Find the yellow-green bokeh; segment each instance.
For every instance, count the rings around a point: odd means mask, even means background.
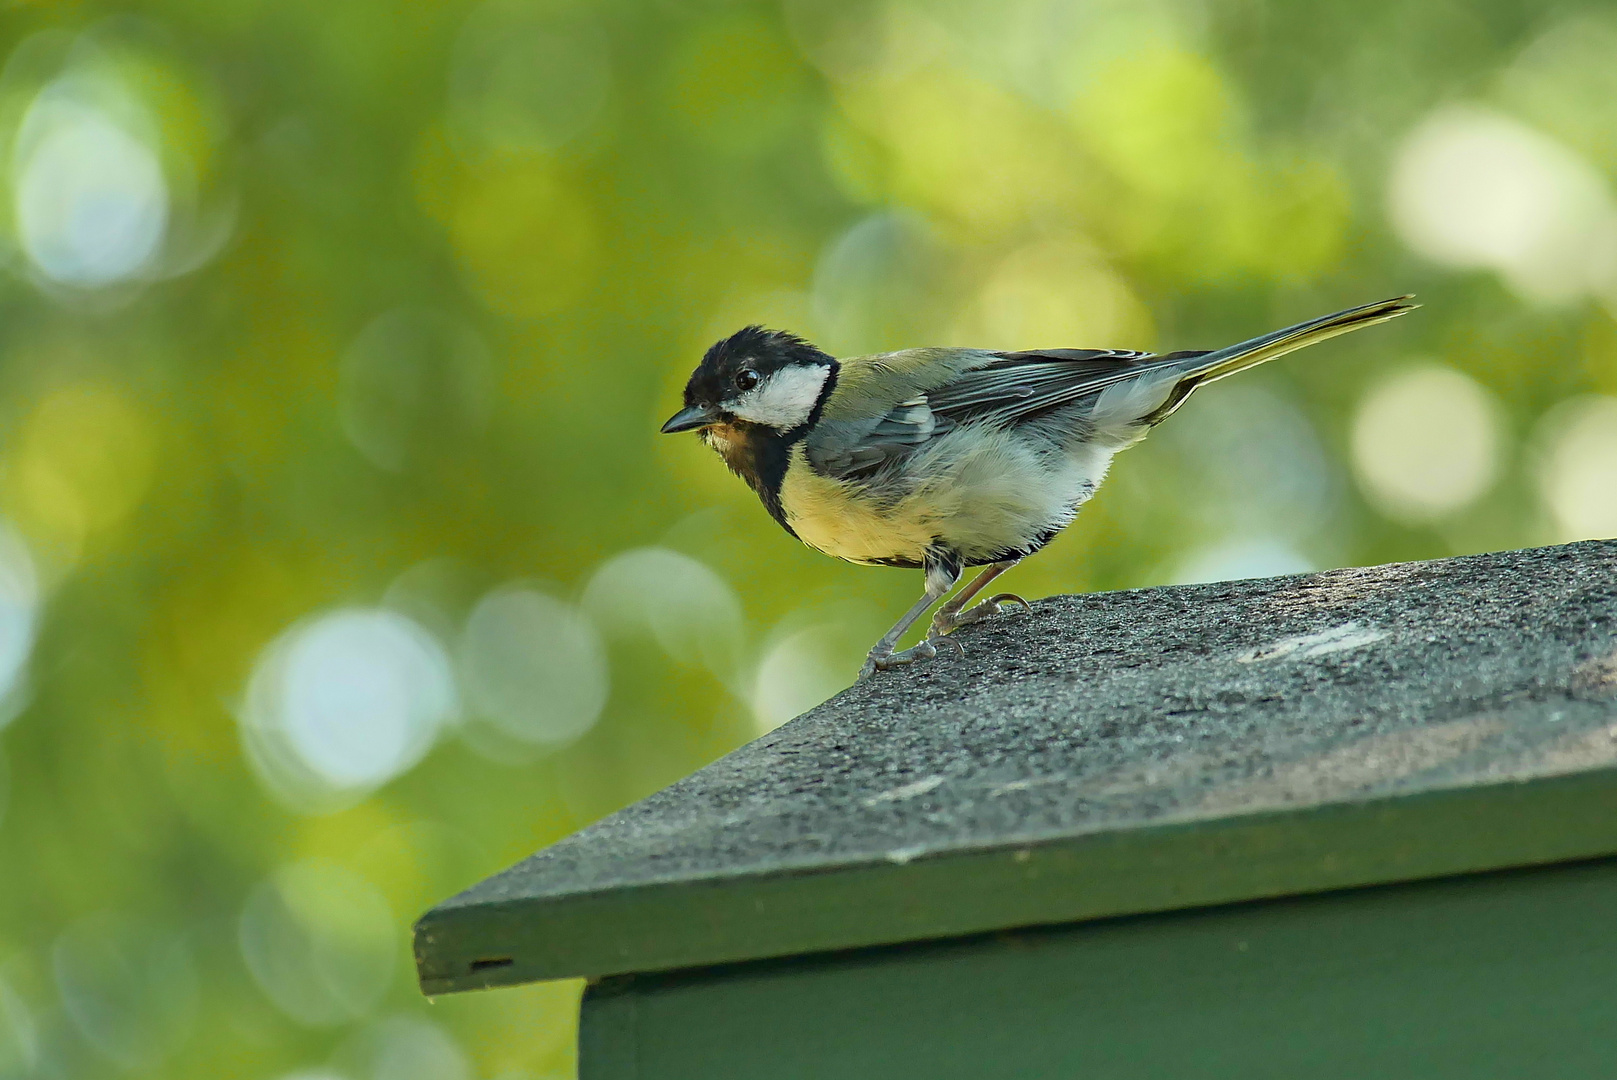
[[[798,546],[695,439],[656,434],[706,344],[750,321],[795,330],[837,352],[952,343],[994,347],[1208,348],[1355,303],[1417,291],[1419,313],[1207,390],[1127,456],[1075,526],[1006,583],[1031,596],[1452,554],[1617,533],[1617,88],[1609,61],[1617,20],[1603,4],[985,0],[482,0],[409,5],[87,0],[12,6],[0,31],[0,1061],[0,1080],[122,1076],[264,1080],[550,1080],[571,1075],[575,982],[422,1002],[412,983],[408,925],[429,904],[717,757],[846,684],[866,647],[914,597],[916,574],[841,565]]]

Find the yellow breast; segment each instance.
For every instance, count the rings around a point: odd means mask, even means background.
[[[874,491],[865,483],[836,480],[813,471],[801,446],[793,446],[791,465],[781,487],[781,507],[787,522],[802,540],[821,551],[856,563],[900,562],[920,564],[928,548],[941,544],[960,555],[969,565],[1024,549],[1067,524],[1104,474],[1109,453],[1073,455],[1051,462],[1006,432],[966,426],[935,439],[906,463],[902,482],[886,484]]]
[[[936,520],[921,507],[902,504],[888,505],[874,499],[861,487],[820,475],[808,465],[801,446],[792,447],[792,462],[780,489],[781,505],[789,525],[803,542],[828,555],[859,563],[902,561],[920,564],[925,552],[936,537]]]

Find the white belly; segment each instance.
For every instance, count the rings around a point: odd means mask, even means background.
[[[861,484],[838,481],[818,475],[806,464],[801,447],[793,447],[794,462],[780,493],[788,523],[804,542],[827,554],[855,562],[905,561],[920,564],[928,548],[940,543],[958,552],[970,564],[1011,552],[1023,552],[1070,522],[1104,476],[1114,451],[1092,445],[1078,447],[1066,455],[1040,455],[1028,444],[997,431],[966,427],[937,438],[907,462],[908,483],[902,488],[874,491]]]

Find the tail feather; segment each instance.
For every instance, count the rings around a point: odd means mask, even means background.
[[[1182,375],[1168,399],[1147,419],[1152,425],[1169,415],[1198,387],[1297,350],[1361,328],[1393,319],[1420,306],[1408,302],[1413,297],[1406,295],[1348,309],[1301,323],[1183,361]]]

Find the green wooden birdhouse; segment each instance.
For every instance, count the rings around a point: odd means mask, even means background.
[[[1604,542],[1274,579],[1065,597],[962,631],[966,654],[875,677],[663,791],[609,817],[429,911],[416,928],[420,983],[428,995],[584,975],[579,1061],[582,1080],[998,1080],[1588,1078],[1617,1077],[1617,542]]]

